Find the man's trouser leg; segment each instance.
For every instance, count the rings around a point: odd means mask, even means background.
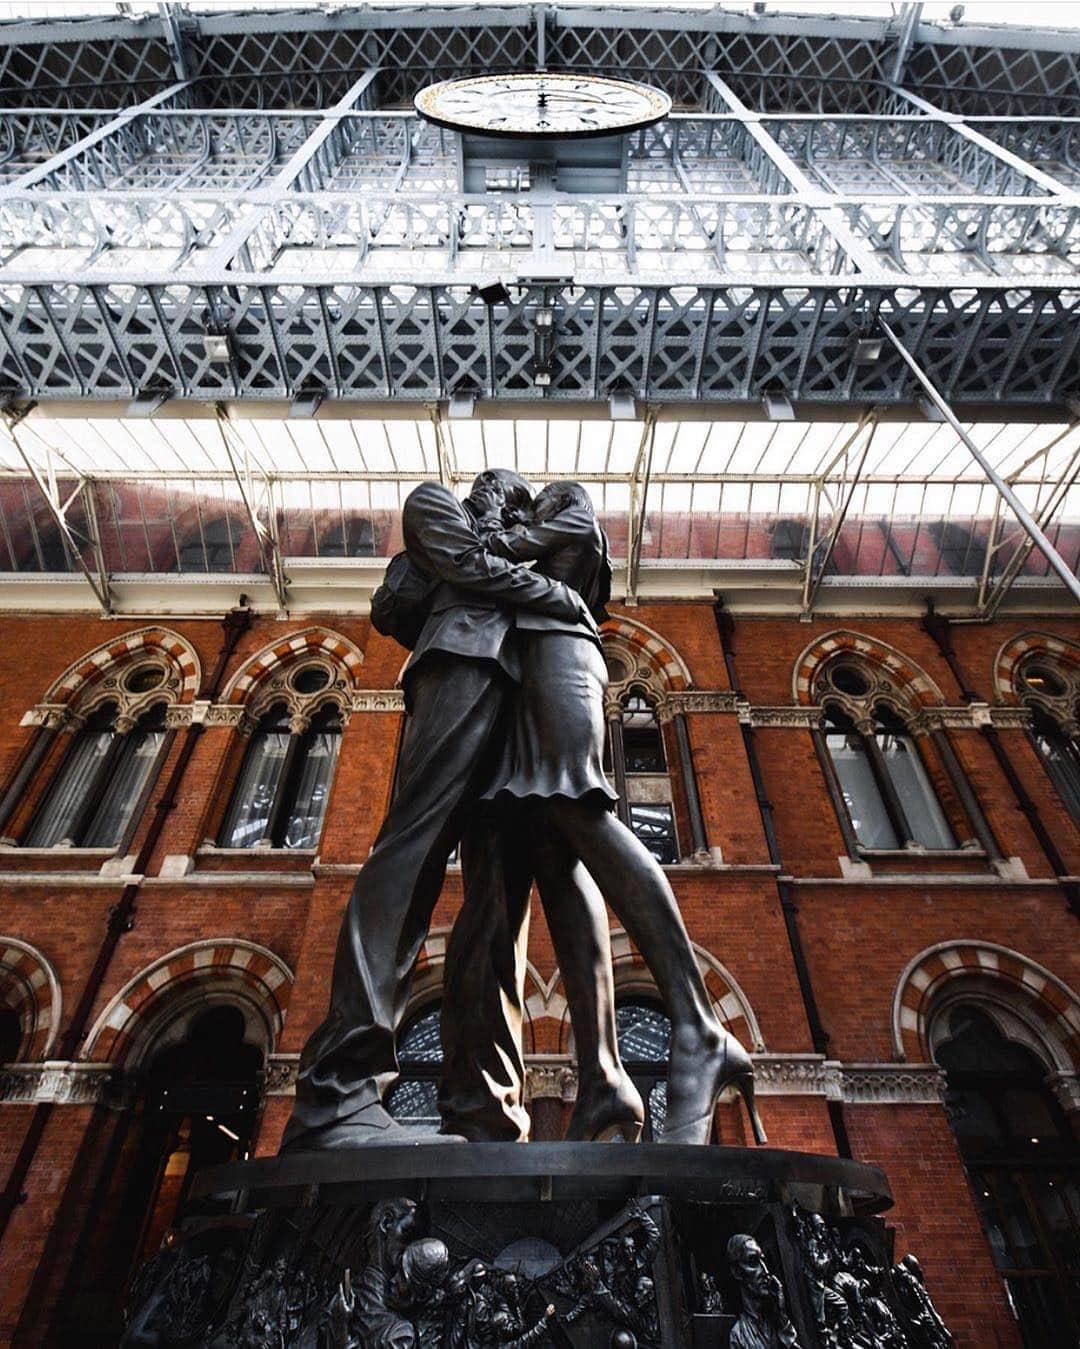
[[[442,1015],[443,1072],[438,1096],[443,1132],[463,1136],[472,1141],[518,1141],[527,1138],[530,1120],[523,1103],[522,1019],[530,891],[532,880],[529,845],[520,827],[521,811],[481,807],[462,838],[461,852],[464,901],[449,938],[444,969]]]
[[[458,657],[433,655],[412,675],[412,705],[400,751],[397,791],[373,849],[354,886],[337,945],[328,1015],[303,1050],[294,1109],[283,1141],[294,1144],[305,1131],[341,1123],[377,1101],[398,1073],[395,1039],[407,1001],[412,972],[442,886],[448,854],[460,835],[469,810],[490,776],[510,684],[495,665]]]

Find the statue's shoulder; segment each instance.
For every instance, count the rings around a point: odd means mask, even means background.
[[[452,491],[439,482],[429,481],[420,484],[411,491],[406,498],[403,509],[407,511],[433,508],[462,510],[461,503]]]

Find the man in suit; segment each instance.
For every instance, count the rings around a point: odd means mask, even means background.
[[[416,1141],[416,1134],[397,1125],[381,1103],[397,1076],[396,1035],[406,1007],[412,971],[444,880],[447,858],[469,823],[471,809],[488,783],[501,750],[509,701],[520,673],[515,637],[517,615],[527,611],[558,627],[576,628],[586,610],[578,595],[566,585],[485,551],[479,525],[508,520],[531,504],[527,483],[506,469],[481,473],[464,504],[439,483],[423,483],[408,496],[403,513],[403,533],[408,557],[424,575],[436,581],[429,612],[402,678],[408,715],[398,763],[397,790],[370,855],[358,877],[341,928],[335,959],[328,1016],[310,1038],[302,1054],[295,1105],[282,1146],[291,1150],[350,1147],[369,1142]],[[515,1038],[513,1009],[495,1028],[491,1052],[492,1108],[496,1115],[505,1108],[507,1137],[520,1132],[520,1087],[498,1046]]]

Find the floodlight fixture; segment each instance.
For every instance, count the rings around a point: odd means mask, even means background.
[[[554,310],[549,306],[544,306],[537,309],[534,316],[534,384],[540,387],[549,387],[551,383],[551,369],[554,346]]]
[[[620,390],[612,394],[609,399],[609,413],[612,421],[632,421],[637,419],[637,412],[635,399],[632,392],[625,390]]]
[[[770,421],[795,421],[795,411],[790,400],[785,394],[775,391],[767,391],[763,397],[763,403],[766,414]]]
[[[288,419],[309,419],[314,417],[326,396],[326,391],[322,388],[311,388],[299,391],[291,401],[288,414]]]
[[[202,338],[205,356],[208,362],[213,365],[228,365],[230,361],[230,343],[228,334],[224,332],[205,331]]]
[[[150,419],[173,395],[173,389],[162,390],[143,390],[136,394],[126,409],[126,416],[135,419]]]
[[[448,405],[448,418],[453,419],[467,419],[473,416],[477,399],[475,392],[470,389],[461,389],[451,393]]]
[[[883,346],[883,338],[866,334],[857,334],[851,339],[850,349],[854,365],[869,365],[876,364],[880,359]]]
[[[497,278],[493,281],[474,286],[474,293],[486,304],[490,306],[498,304],[512,304],[512,298],[506,286],[500,279]]]

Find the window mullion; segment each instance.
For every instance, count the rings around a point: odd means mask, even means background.
[[[621,705],[617,705],[608,720],[608,728],[611,750],[611,758],[617,796],[617,815],[624,825],[630,828],[630,818],[625,753],[623,738],[622,713]]]
[[[284,836],[295,801],[300,773],[306,753],[302,752],[310,749],[312,731],[290,731],[289,741],[274,803],[268,819],[263,841],[274,847],[285,847]]]
[[[869,763],[889,817],[898,838],[905,847],[916,841],[899,796],[878,743],[876,734],[858,730],[867,752]]]

